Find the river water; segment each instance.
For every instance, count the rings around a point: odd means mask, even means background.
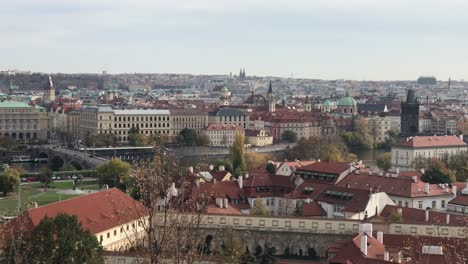
[[[352,153],[356,154],[358,158],[358,160],[362,160],[365,164],[373,169],[378,169],[377,165],[376,164],[376,160],[378,156],[386,152],[386,151],[382,149],[370,150],[360,149],[356,149],[358,150],[352,150]]]

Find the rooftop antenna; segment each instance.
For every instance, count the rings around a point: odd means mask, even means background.
[[[448,83],[448,89],[450,92],[451,84],[451,79],[449,76]]]

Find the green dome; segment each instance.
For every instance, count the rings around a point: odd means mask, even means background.
[[[356,106],[356,102],[354,98],[349,96],[348,96],[341,98],[339,101],[338,106]]]
[[[332,106],[331,105],[330,101],[328,99],[323,102],[323,106],[328,107]]]
[[[227,87],[223,87],[221,90],[221,92],[226,92],[227,93],[228,92],[228,88]]]

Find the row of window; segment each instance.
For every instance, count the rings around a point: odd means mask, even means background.
[[[124,235],[124,227],[121,227],[120,230],[120,236]],[[113,231],[113,235],[114,237],[117,236],[117,230],[119,229],[114,229]],[[107,239],[110,239],[111,237],[111,232],[107,232],[106,237],[107,235]],[[130,230],[130,226],[128,223],[125,228],[127,232],[128,231]],[[103,240],[103,235],[100,235],[100,241],[102,244]],[[131,224],[132,229],[135,229],[135,223],[133,223]],[[141,227],[142,225],[140,221],[138,221],[138,226]]]
[[[401,201],[394,200],[395,205],[396,204],[398,204],[399,207],[403,207],[404,204],[404,207],[409,207],[409,202],[407,201],[404,202],[400,200]],[[440,203],[440,208],[445,208],[446,206],[446,202],[445,200],[441,200]],[[421,209],[426,209],[428,208],[423,208],[423,201],[418,201],[418,208]],[[431,208],[433,209],[437,208],[437,201],[433,200],[431,206],[432,204]]]

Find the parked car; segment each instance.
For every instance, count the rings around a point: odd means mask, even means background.
[[[73,175],[72,178],[74,180],[78,179],[79,178],[75,175]]]
[[[27,182],[28,181],[27,178],[23,177],[22,179],[21,177],[21,182]]]
[[[56,180],[58,178],[54,176],[53,177],[52,175],[51,180]]]
[[[28,177],[27,180],[28,182],[32,182],[36,181],[36,177]]]

